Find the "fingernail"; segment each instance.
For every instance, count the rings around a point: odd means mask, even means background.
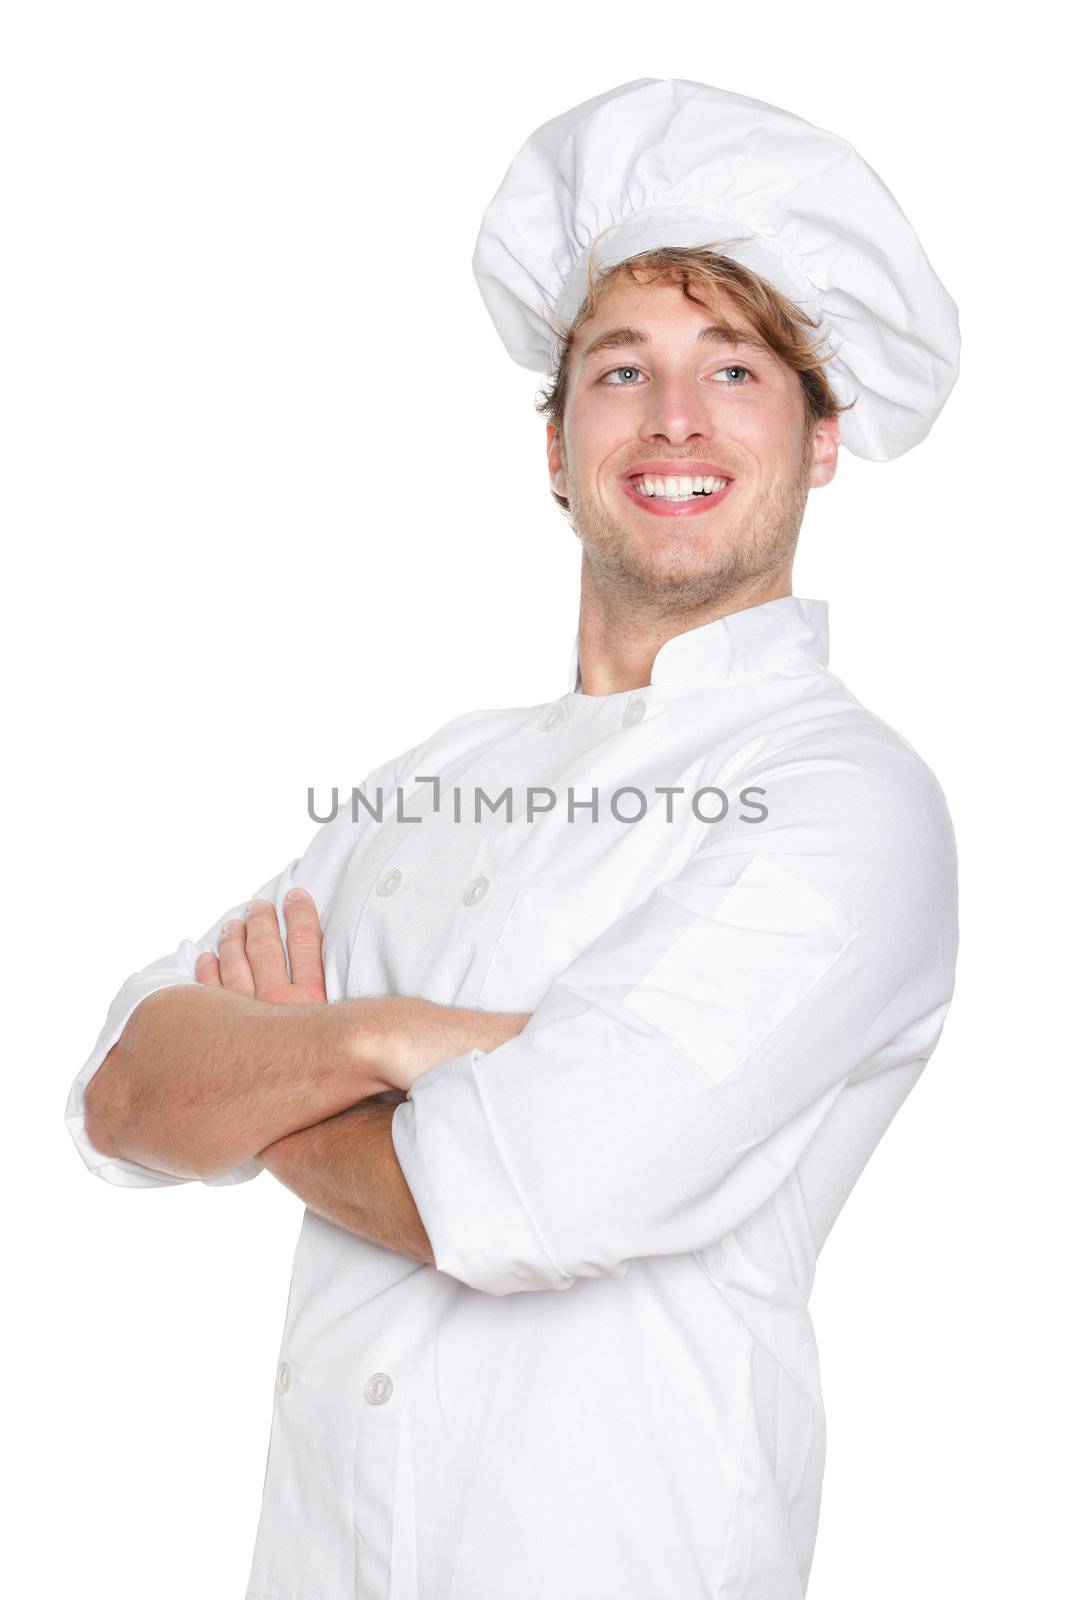
[[[220,932],[224,934],[239,926],[240,926],[240,919],[231,919],[224,924]]]
[[[262,898],[250,900],[247,905],[246,914],[250,913],[254,910],[258,910],[268,907],[268,902]]]
[[[294,886],[287,893],[284,898],[286,903],[309,898],[308,891],[302,887]]]

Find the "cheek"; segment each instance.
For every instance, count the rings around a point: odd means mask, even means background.
[[[740,463],[740,476],[753,486],[791,477],[799,460],[799,443],[791,427],[767,418],[753,415],[739,420],[730,434],[735,459]]]
[[[770,400],[764,405],[753,407],[736,418],[736,432],[738,439],[768,467],[788,469],[799,459],[802,445],[803,415],[787,396],[781,396],[775,401]]]
[[[608,463],[633,441],[633,432],[616,410],[598,407],[594,403],[583,406],[581,417],[572,419],[567,432],[568,456],[573,468],[587,478],[595,478],[602,466]]]

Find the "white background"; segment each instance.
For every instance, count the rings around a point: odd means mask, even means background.
[[[1057,781],[1063,651],[1061,93],[1035,6],[1017,5],[983,30],[974,8],[737,6],[386,7],[375,21],[342,4],[37,2],[7,9],[0,52],[5,599],[7,962],[4,1431],[16,1470],[6,1498],[5,1589],[94,1600],[238,1600],[251,1562],[292,1254],[303,1205],[267,1173],[245,1186],[121,1190],[89,1176],[62,1123],[66,1095],[123,977],[208,926],[307,845],[306,786],[348,785],[465,709],[553,700],[563,689],[577,614],[578,545],[548,494],[536,377],[509,362],[483,307],[468,263],[482,212],[525,136],[563,108],[637,76],[691,77],[779,104],[848,138],[890,185],[960,307],[964,363],[956,389],[926,442],[888,465],[843,456],[835,482],[810,496],[794,591],[830,601],[831,666],[933,766],[947,794],[960,846],[963,932],[956,1000],[934,1059],[872,1159],[823,1251],[813,1300],[828,1416],[829,1454],[810,1600],[938,1600],[1046,1593],[1062,1574],[1063,1324],[1052,1294],[1063,1274],[1061,965],[1062,797]]]

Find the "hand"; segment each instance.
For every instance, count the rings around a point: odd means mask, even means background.
[[[322,955],[322,933],[314,901],[306,889],[292,889],[285,901],[288,951],[292,977],[286,963],[286,952],[275,907],[263,899],[249,902],[244,920],[234,919],[225,925],[218,939],[218,956],[206,951],[196,959],[195,974],[198,982],[208,987],[221,987],[248,997],[281,1004],[303,1004],[328,1001]]]
[[[265,900],[249,901],[245,919],[234,919],[225,925],[218,939],[219,955],[206,951],[198,957],[194,968],[197,981],[207,987],[220,987],[245,996],[277,1004],[327,1003],[327,995],[322,953],[322,932],[312,896],[305,889],[293,888],[285,900],[290,977],[279,922],[274,906]],[[379,1100],[397,1103],[407,1098],[403,1090],[391,1089],[379,1094],[365,1096],[360,1105]]]

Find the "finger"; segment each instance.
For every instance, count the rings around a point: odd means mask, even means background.
[[[286,896],[284,904],[287,934],[287,943],[293,983],[305,1001],[326,1001],[326,987],[322,956],[322,931],[313,898],[305,889],[293,887]]]
[[[255,997],[255,980],[245,951],[245,923],[238,919],[232,919],[223,928],[218,939],[218,954],[221,982],[225,988],[250,997]]]
[[[264,900],[253,900],[248,904],[246,916],[245,951],[253,974],[256,997],[276,1001],[286,998],[290,982],[277,915],[273,904]]]
[[[213,952],[207,951],[199,955],[195,963],[194,970],[197,981],[202,984],[209,987],[222,987],[218,958]]]

